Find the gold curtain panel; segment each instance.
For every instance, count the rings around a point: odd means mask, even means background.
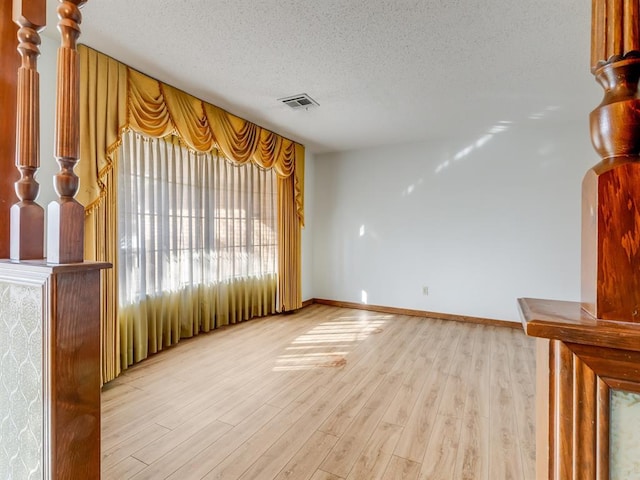
[[[118,265],[117,154],[123,131],[130,129],[151,137],[175,136],[189,148],[202,152],[216,150],[231,161],[238,163],[252,162],[264,168],[273,168],[278,176],[278,302],[280,312],[301,308],[301,259],[300,230],[304,222],[304,150],[303,146],[145,75],[91,48],[80,45],[80,88],[81,156],[76,171],[80,178],[80,189],[76,198],[86,209],[85,260],[110,262],[115,267],[102,273],[102,369],[103,383],[115,378],[122,369],[120,358],[121,340],[118,306]]]

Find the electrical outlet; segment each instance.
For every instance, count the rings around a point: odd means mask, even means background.
[[[427,286],[423,286],[422,288],[422,292],[424,296],[428,296],[429,294],[429,287]]]

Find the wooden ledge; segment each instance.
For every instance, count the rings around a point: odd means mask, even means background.
[[[606,347],[640,352],[640,324],[628,322],[596,319],[582,309],[581,304],[577,302],[522,298],[518,300],[522,316],[522,323],[525,333],[530,336],[558,340],[569,343]]]
[[[104,269],[112,268],[112,263],[102,262],[94,262],[90,261],[74,263],[62,264],[48,263],[46,259],[38,260],[31,260],[15,261],[7,259],[2,259],[0,262],[0,269],[10,268],[11,269],[16,267],[34,271],[39,270],[45,270],[50,273],[71,272],[87,270]]]
[[[109,269],[113,265],[103,262],[87,262],[68,264],[51,264],[46,262],[46,260],[36,260],[15,262],[7,259],[2,259],[0,262],[0,277],[6,280],[21,282],[26,281],[29,283],[34,282],[45,282],[47,278],[53,275],[58,275],[75,274],[81,272]]]

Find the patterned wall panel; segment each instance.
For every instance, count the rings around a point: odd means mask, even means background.
[[[618,390],[611,390],[610,445],[611,458],[610,463],[610,480],[635,480],[640,479],[640,394]]]
[[[28,286],[11,284],[0,281],[0,480],[41,480],[43,476],[43,415],[42,372],[43,343],[42,338],[42,288],[38,286]]]

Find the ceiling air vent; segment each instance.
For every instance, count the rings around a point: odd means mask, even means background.
[[[319,104],[308,95],[305,93],[279,99],[277,100],[281,102],[290,107],[294,109],[307,109],[319,106]]]

